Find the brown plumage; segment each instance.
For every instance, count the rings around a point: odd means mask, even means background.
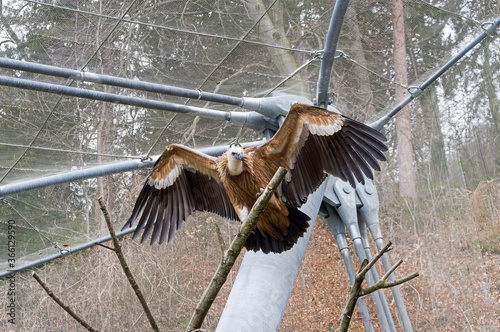
[[[385,161],[383,152],[388,148],[381,142],[386,140],[383,135],[367,126],[337,113],[305,104],[296,103],[292,106],[283,124],[273,138],[260,146],[243,149],[239,145],[231,146],[224,154],[217,158],[203,154],[184,146],[175,144],[169,145],[158,160],[139,195],[131,216],[123,228],[131,227],[143,209],[142,215],[134,234],[135,238],[143,229],[142,242],[151,234],[151,244],[158,240],[160,244],[166,239],[170,241],[174,233],[194,210],[213,212],[230,219],[239,220],[246,218],[261,189],[265,187],[281,165],[289,170],[284,180],[272,198],[245,245],[248,250],[279,253],[290,249],[305,232],[310,218],[297,209],[307,200],[307,196],[316,190],[329,173],[355,186],[356,180],[364,184],[364,176],[373,179],[372,169],[380,170],[377,160]]]

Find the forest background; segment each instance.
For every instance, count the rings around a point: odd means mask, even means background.
[[[388,161],[375,178],[381,206],[380,216],[385,238],[393,242],[392,258],[406,261],[397,271],[401,276],[417,270],[421,276],[401,287],[413,327],[417,331],[497,331],[500,327],[500,129],[499,77],[500,51],[498,34],[491,35],[404,110],[409,126],[401,130],[393,120],[382,130],[389,139]],[[173,0],[121,1],[38,1],[4,0],[0,2],[0,56],[10,58],[236,96],[265,97],[277,91],[314,98],[319,66],[318,51],[322,51],[334,3],[326,0],[308,1],[177,1]],[[259,141],[263,134],[235,124],[167,112],[12,88],[1,86],[0,91],[0,185],[123,160],[158,155],[168,143],[182,143],[196,148],[230,143],[241,132],[241,141]],[[484,30],[484,24],[500,18],[498,1],[352,0],[347,13],[339,43],[330,90],[334,105],[347,115],[366,123],[376,120],[408,93],[405,88],[419,83]],[[0,233],[7,234],[7,220],[17,220],[17,260],[33,261],[58,251],[51,242],[70,247],[93,240],[107,233],[96,199],[103,196],[118,229],[127,218],[148,171],[144,170],[62,184],[7,196],[7,202],[0,202]],[[150,247],[126,237],[121,241],[132,269],[146,295],[162,331],[184,330],[192,311],[222,256],[215,228],[220,228],[227,244],[239,226],[209,213],[198,213],[179,229],[172,243]],[[98,330],[146,331],[148,323],[112,252],[100,246],[34,268],[53,290]],[[322,221],[317,222],[279,331],[336,331],[350,287],[334,238]],[[28,271],[16,274],[18,331],[65,331],[82,329],[45,294]],[[233,107],[155,94],[1,69],[1,74],[88,89],[232,111]],[[237,271],[237,265],[205,322],[207,330],[214,330]],[[402,5],[403,29],[396,29],[397,6]],[[401,78],[396,59],[402,55],[406,81]],[[362,329],[361,317],[356,313],[352,330]],[[0,307],[8,305],[7,291],[0,293]],[[2,315],[0,329],[13,328]],[[392,311],[396,312],[390,292],[386,292]],[[307,63],[295,76],[287,76]],[[0,259],[8,260],[2,248]],[[400,145],[403,138],[411,145]]]

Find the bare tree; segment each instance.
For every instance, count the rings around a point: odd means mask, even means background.
[[[267,13],[262,17],[266,10],[266,6],[262,0],[248,0],[249,12],[253,19],[258,19],[262,16],[261,25],[261,30],[259,36],[263,42],[274,45],[291,48],[290,42],[286,34],[283,22],[283,4],[280,2],[274,4],[275,8]],[[271,48],[270,50],[272,61],[281,75],[287,75],[293,72],[298,67],[294,57],[289,51],[279,48]],[[296,76],[291,79],[292,85],[296,90],[297,94],[308,97],[309,93],[307,91],[306,86],[300,76]],[[280,5],[280,9],[276,7]]]
[[[359,23],[356,17],[356,6],[349,6],[346,13],[346,17],[343,28],[350,32],[349,36],[352,36],[352,40],[350,43],[350,51],[348,55],[361,66],[354,66],[354,75],[358,85],[358,90],[349,94],[349,99],[356,98],[356,103],[359,108],[358,110],[362,115],[364,119],[369,119],[375,114],[375,106],[373,103],[373,93],[369,77],[366,70],[362,66],[366,67],[368,66],[362,41],[362,34],[358,25]]]
[[[399,176],[399,190],[401,196],[405,197],[416,198],[415,177],[413,167],[413,149],[409,109],[407,105],[397,116],[396,126],[397,136]],[[405,30],[403,1],[399,0],[393,0],[393,18],[394,62],[395,78],[396,82],[406,86],[408,85],[408,79],[406,61],[406,53]],[[408,91],[403,87],[397,85],[395,97],[397,102],[402,100],[407,97]]]

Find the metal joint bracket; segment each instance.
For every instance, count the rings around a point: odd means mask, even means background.
[[[202,90],[201,89],[197,89],[198,95],[197,99],[195,100],[200,100],[202,97]]]
[[[152,161],[152,158],[148,155],[140,157],[140,160],[141,162]]]
[[[333,99],[329,97],[327,99],[327,105],[326,105],[327,107],[333,104]],[[313,105],[318,106],[318,107],[322,105],[318,105],[318,101],[315,97],[313,100]]]
[[[311,101],[305,97],[280,93],[277,93],[271,97],[259,98],[247,97],[243,97],[243,102],[241,107],[250,110],[255,111],[263,115],[272,119],[276,119],[280,116],[286,116],[290,108],[294,103],[298,102],[307,104],[311,104]]]
[[[59,247],[60,254],[63,256],[71,253],[71,250],[65,249]]]
[[[322,59],[324,51],[322,50],[318,50],[314,52],[313,59]]]
[[[410,94],[413,99],[417,98],[423,91],[420,87],[421,86],[409,86],[408,88],[407,86],[407,90]]]
[[[335,59],[340,58],[344,58],[349,61],[351,60],[351,57],[344,52],[345,51],[340,50],[336,50],[336,56],[334,57]]]
[[[490,35],[495,31],[498,26],[493,22],[485,22],[481,24],[481,28],[483,29],[486,34]]]
[[[360,200],[362,205],[358,210],[358,214],[361,220],[365,223],[369,230],[375,242],[380,241],[381,239],[382,243],[377,245],[383,245],[383,238],[378,215],[379,205],[378,195],[375,187],[370,179],[365,178],[365,184],[357,184],[356,188],[356,192],[357,196]]]

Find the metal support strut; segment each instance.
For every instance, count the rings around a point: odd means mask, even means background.
[[[351,285],[354,283],[355,275],[356,274],[350,253],[348,249],[348,244],[345,231],[345,226],[337,212],[331,205],[327,204],[325,205],[327,214],[325,220],[327,224],[334,236],[343,259]],[[364,298],[359,298],[357,301],[358,307],[361,313],[364,326],[366,331],[371,332],[374,330]]]
[[[365,179],[365,185],[357,183],[355,190],[347,183],[337,178],[331,177],[328,181],[324,196],[325,209],[327,214],[325,219],[336,240],[342,255],[350,281],[353,283],[355,271],[347,246],[346,233],[346,228],[352,240],[360,262],[372,258],[367,233],[367,226],[379,251],[384,245],[378,214],[378,197],[376,189],[370,179]],[[383,290],[379,290],[370,294],[378,317],[382,331],[397,331]],[[401,322],[405,332],[413,331],[411,325],[399,287],[395,286],[391,289]],[[361,298],[358,302],[366,332],[372,330],[371,322],[364,302],[360,303]],[[380,280],[375,265],[366,276],[367,285],[372,285]],[[382,260],[384,270],[388,271],[391,267],[388,255],[384,253]],[[394,274],[390,274],[389,280],[395,280]]]
[[[385,245],[382,234],[379,219],[379,203],[377,191],[371,180],[365,178],[365,185],[358,184],[356,188],[356,193],[361,202],[361,205],[358,209],[358,214],[360,226],[365,229],[365,235],[367,226],[372,237],[376,244],[377,249],[381,250]],[[398,286],[390,288],[392,292],[401,321],[405,331],[412,331],[411,325],[401,293]],[[384,270],[387,271],[393,266],[390,262],[389,257],[386,252],[381,258]],[[388,276],[388,281],[394,281],[395,277],[393,273]]]

